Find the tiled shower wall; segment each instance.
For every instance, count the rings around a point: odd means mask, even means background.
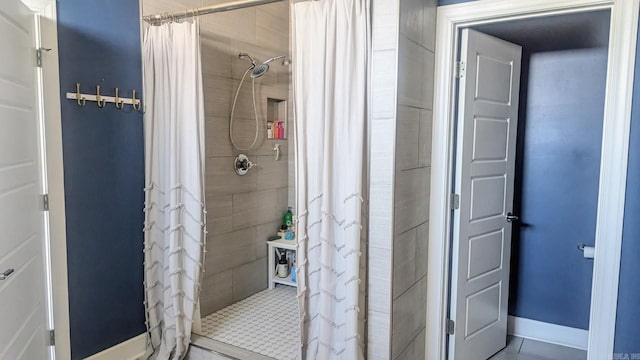
[[[368,359],[425,359],[426,283],[431,144],[436,2],[432,0],[373,0],[372,37],[372,89],[370,166],[370,222],[368,328]]]
[[[206,123],[206,190],[208,233],[204,276],[201,297],[201,311],[204,316],[266,288],[267,284],[266,239],[276,232],[288,204],[288,162],[288,140],[259,140],[253,151],[241,151],[259,165],[244,176],[237,176],[233,169],[233,160],[240,151],[234,150],[229,139],[229,119],[233,98],[239,82],[250,62],[238,59],[238,52],[247,52],[261,62],[270,57],[289,54],[289,10],[287,2],[200,16],[202,64]],[[289,98],[290,69],[275,61],[266,75],[255,81],[259,122],[259,139],[264,139],[267,113],[267,98],[285,100]],[[235,138],[241,147],[246,147],[252,142],[255,128],[252,100],[252,82],[248,75],[237,100],[234,129]],[[177,11],[226,2],[228,0],[143,0],[143,14]],[[281,160],[275,161],[273,147],[280,143]]]
[[[392,334],[391,349],[392,359],[425,359],[425,344],[427,274],[428,219],[430,186],[431,143],[434,78],[434,59],[436,23],[436,2],[432,0],[400,0],[400,26],[398,66],[398,82],[394,214],[393,267],[392,292]]]

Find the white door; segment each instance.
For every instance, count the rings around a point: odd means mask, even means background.
[[[462,67],[459,92],[455,190],[459,197],[459,209],[454,211],[450,317],[455,321],[454,334],[449,337],[450,359],[469,360],[485,360],[506,346],[507,307],[512,226],[506,216],[512,211],[521,54],[521,47],[466,28],[462,33],[461,54]]]
[[[39,199],[42,185],[41,164],[39,153],[39,126],[35,56],[34,15],[18,0],[1,0],[0,5],[0,304],[0,360],[28,360],[45,359],[49,358],[46,339],[47,310],[44,263],[44,218]]]

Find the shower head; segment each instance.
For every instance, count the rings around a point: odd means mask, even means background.
[[[265,75],[269,70],[269,63],[273,62],[277,60],[282,59],[282,66],[286,66],[291,64],[291,61],[289,57],[285,55],[273,57],[266,60],[261,64],[258,64],[256,60],[253,57],[246,53],[239,53],[239,59],[248,59],[252,64],[248,71],[251,70],[250,77],[253,79],[259,78]]]
[[[266,74],[267,73],[269,69],[269,65],[266,63],[265,63],[254,66],[252,71],[251,72],[250,77],[253,79],[259,78]]]

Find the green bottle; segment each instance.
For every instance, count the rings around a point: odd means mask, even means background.
[[[287,226],[287,228],[291,227],[293,224],[293,219],[292,210],[290,206],[287,211],[283,217],[283,225]]]

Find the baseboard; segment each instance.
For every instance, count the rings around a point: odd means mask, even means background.
[[[510,316],[508,318],[508,333],[515,336],[564,346],[583,350],[587,350],[589,332],[586,330],[568,327],[529,319]]]
[[[147,339],[147,334],[143,333],[105,350],[87,358],[84,360],[134,360],[144,355],[146,349]]]

